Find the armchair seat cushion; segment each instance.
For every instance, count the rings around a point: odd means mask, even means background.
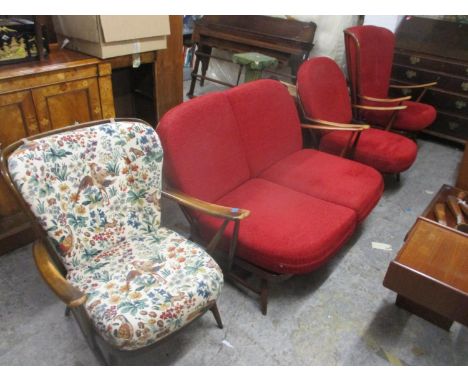
[[[370,128],[361,132],[358,142],[354,152],[353,160],[370,166],[383,173],[399,173],[408,169],[415,161],[417,154],[417,146],[415,142],[401,135],[374,128]],[[339,156],[343,149],[347,144],[352,133],[336,131],[326,134],[321,138],[320,145],[320,150]]]
[[[159,228],[156,233],[130,237],[112,248],[101,252],[67,274],[67,279],[75,286],[88,295],[85,308],[98,333],[113,346],[122,350],[131,350],[150,345],[182,327],[203,313],[218,297],[223,281],[222,273],[215,261],[199,246],[167,228]]]
[[[237,255],[269,271],[280,273],[306,273],[318,267],[334,254],[353,233],[357,221],[355,212],[351,209],[327,202],[263,179],[256,178],[248,181],[218,200],[217,203],[228,206],[236,206],[250,210],[251,215],[240,224],[238,240]],[[212,236],[222,223],[222,220],[204,215],[199,217],[199,222],[202,228],[202,234],[206,239]],[[231,239],[233,230],[233,223],[226,228],[225,237]]]
[[[405,101],[401,104],[408,107],[406,109],[398,111],[397,117],[392,126],[392,128],[402,130],[416,132],[422,130],[430,125],[434,122],[437,113],[435,108],[433,106],[419,102]],[[382,126],[386,126],[393,112],[371,111],[367,110],[363,112],[363,118],[371,123]],[[375,102],[371,104],[377,106],[382,106],[382,104],[377,105]],[[391,105],[383,105],[386,106],[393,106]]]
[[[261,174],[262,178],[320,199],[351,209],[356,212],[358,221],[362,221],[371,211],[378,202],[383,192],[384,183],[381,174],[374,169],[360,163],[311,149],[304,149],[294,153],[277,162]]]

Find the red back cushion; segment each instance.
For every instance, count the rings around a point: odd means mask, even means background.
[[[285,87],[277,81],[271,80],[259,80],[244,84],[226,92],[234,113],[240,133],[250,170],[251,178],[255,176],[274,163],[292,153],[302,148],[302,139],[300,123],[295,103]]]
[[[192,196],[211,202],[215,201],[245,181],[249,179],[249,169],[243,149],[241,145],[237,124],[225,92],[205,95],[184,103],[170,110],[161,120],[157,128],[164,151],[164,171],[171,185]]]
[[[357,84],[357,90],[360,95],[370,96],[383,98],[387,98],[393,59],[394,47],[394,36],[392,32],[385,28],[368,25],[366,26],[357,26],[346,29],[355,36],[359,44],[359,49],[351,37],[347,42],[346,47],[348,55],[348,64],[351,70],[355,75],[351,75],[351,80],[356,81],[356,75],[359,80]]]
[[[301,65],[297,75],[297,89],[306,115],[311,118],[341,123],[347,123],[351,121],[352,117],[351,105],[345,78],[337,64],[331,59],[327,57],[316,57],[308,60]]]

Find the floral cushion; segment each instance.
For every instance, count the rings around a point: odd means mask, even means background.
[[[71,283],[87,294],[86,310],[99,333],[113,346],[123,350],[130,350],[149,345],[182,327],[204,312],[210,303],[214,302],[219,295],[223,281],[222,273],[215,261],[198,245],[165,228],[160,228],[157,232],[129,238],[110,250],[103,251],[87,264],[68,273],[67,277]]]
[[[136,349],[150,344],[178,329],[205,311],[218,296],[224,279],[219,267],[203,249],[172,231],[160,227],[160,197],[163,152],[157,135],[151,126],[144,123],[125,121],[113,121],[57,134],[26,142],[9,157],[8,164],[12,179],[56,248],[67,271],[67,280],[87,295],[86,310],[96,329],[111,345],[124,350]]]
[[[10,172],[14,181],[35,215],[54,243],[67,270],[75,268],[95,257],[102,251],[113,247],[129,236],[155,232],[160,224],[160,207],[161,173],[163,152],[157,136],[151,126],[138,122],[118,121],[70,131],[27,142],[10,156],[8,163]]]

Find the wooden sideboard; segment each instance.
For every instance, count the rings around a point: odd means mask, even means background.
[[[111,73],[111,64],[104,61],[67,50],[58,50],[55,45],[47,60],[40,62],[32,62],[16,65],[0,66],[0,142],[3,147],[13,142],[37,133],[62,127],[76,123],[115,117],[115,112],[112,92]],[[28,222],[3,180],[0,178],[0,254],[32,241],[32,234]]]
[[[464,24],[441,20],[408,16],[401,23],[396,32],[396,43],[392,75],[393,83],[410,84],[425,83],[435,81],[439,83],[428,91],[421,101],[433,105],[437,110],[437,117],[435,122],[422,132],[463,144],[468,138],[468,24]],[[405,95],[410,95],[410,91],[406,89]],[[416,97],[419,93],[414,90]]]

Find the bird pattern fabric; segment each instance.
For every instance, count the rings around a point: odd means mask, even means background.
[[[221,271],[212,258],[200,247],[174,232],[160,226],[160,204],[163,152],[158,138],[151,126],[139,122],[125,121],[114,121],[52,135],[26,142],[10,156],[8,163],[13,180],[25,200],[55,246],[66,269],[69,281],[87,295],[86,309],[98,332],[114,346],[121,349],[132,350],[152,343],[183,326],[201,313],[218,297],[223,280]]]

